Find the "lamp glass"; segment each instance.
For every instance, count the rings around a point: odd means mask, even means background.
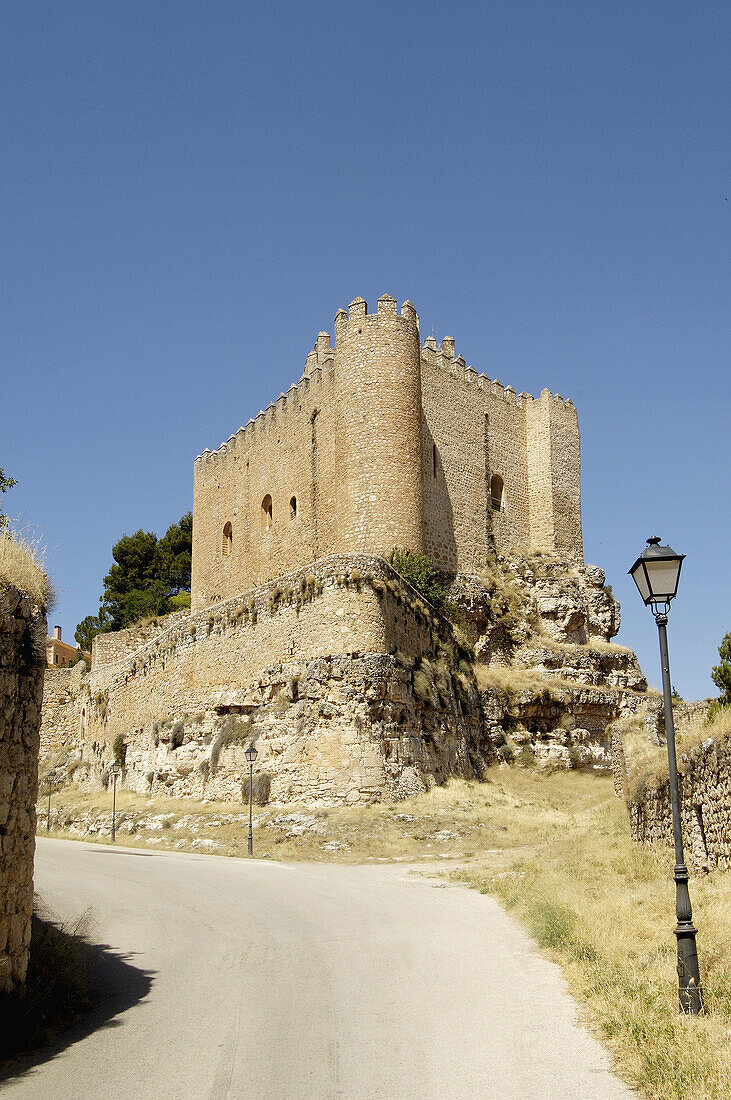
[[[647,576],[645,572],[644,563],[641,558],[632,569],[631,574],[640,593],[642,599],[645,604],[649,602],[651,595]]]
[[[257,751],[253,744],[250,744],[245,751],[245,756],[248,762],[254,762],[258,756]]]
[[[671,559],[649,559],[644,563],[649,582],[652,599],[658,602],[668,602],[676,595],[682,559],[677,556]]]

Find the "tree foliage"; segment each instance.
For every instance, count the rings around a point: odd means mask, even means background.
[[[711,676],[720,693],[720,697],[712,705],[710,714],[711,718],[722,707],[731,707],[731,631],[725,635],[719,648],[720,663],[712,669]]]
[[[124,629],[145,618],[163,615],[186,603],[184,593],[189,592],[191,579],[192,515],[189,511],[178,523],[171,525],[161,540],[152,532],[138,531],[132,535],[124,535],[112,548],[113,562],[106,577],[98,616],[88,616],[76,627],[75,638],[83,648],[89,648],[94,636],[100,632]]]
[[[5,493],[10,488],[17,484],[17,481],[11,477],[5,476],[2,468],[0,466],[0,495]],[[4,513],[1,506],[0,509],[0,529],[6,527],[8,522],[7,517]]]
[[[449,615],[451,608],[448,597],[448,589],[443,576],[429,556],[405,548],[395,547],[391,552],[388,559],[390,565],[442,614]]]

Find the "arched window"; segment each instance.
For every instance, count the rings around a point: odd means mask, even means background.
[[[296,496],[292,496],[290,500],[290,519],[294,519],[297,517],[298,511],[297,499]]]
[[[272,497],[267,493],[262,502],[262,518],[263,530],[267,531],[271,529],[273,520],[273,506]]]
[[[498,474],[494,474],[491,479],[490,484],[491,503],[493,511],[504,511],[504,485],[503,480]]]
[[[233,539],[231,522],[229,521],[225,523],[223,530],[222,545],[222,552],[224,557],[229,556],[231,552],[232,548]]]

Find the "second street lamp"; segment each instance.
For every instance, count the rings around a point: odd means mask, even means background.
[[[50,831],[51,807],[51,797],[53,785],[55,777],[53,771],[50,771],[46,779],[48,787],[48,807],[46,831]]]
[[[661,658],[663,693],[675,859],[676,906],[677,926],[674,931],[677,939],[677,964],[680,1008],[686,1014],[699,1014],[703,1008],[703,996],[700,981],[696,942],[696,930],[692,921],[692,910],[688,884],[689,875],[684,860],[672,701],[672,693],[666,630],[670,602],[676,595],[684,555],[678,555],[668,546],[661,546],[658,536],[647,540],[647,547],[629,571],[635,582],[645,605],[650,606],[658,626]]]
[[[250,768],[249,785],[249,821],[248,844],[248,855],[253,855],[253,765],[257,757],[257,751],[253,742],[251,742],[245,751],[245,756]]]
[[[116,789],[117,779],[122,770],[120,763],[116,761],[109,767],[113,778],[113,810],[111,832],[111,839],[113,843],[115,841],[116,827]]]

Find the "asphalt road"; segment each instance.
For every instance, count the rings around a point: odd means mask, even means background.
[[[107,847],[68,841],[39,839],[36,861],[36,891],[65,920],[93,908],[90,941],[106,949],[94,948],[95,975],[101,989],[99,1008],[81,1030],[7,1080],[0,1091],[11,1096],[63,1100],[192,1098],[266,1100],[329,1098],[569,1100],[627,1100],[631,1094],[610,1073],[603,1049],[577,1021],[577,1013],[556,968],[540,956],[520,928],[488,897],[411,873],[403,865],[347,866],[276,863]]]

